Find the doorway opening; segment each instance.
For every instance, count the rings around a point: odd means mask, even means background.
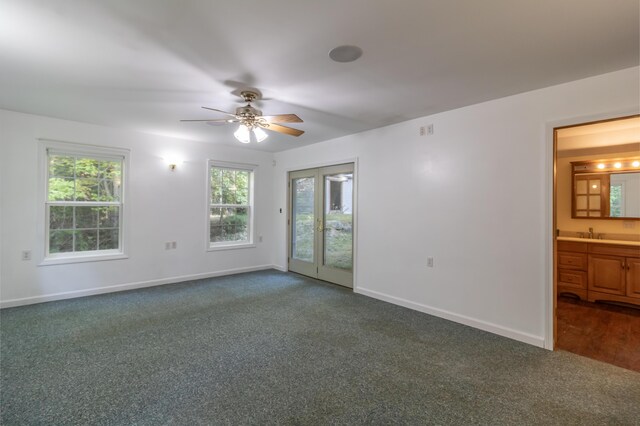
[[[353,262],[354,200],[354,163],[289,172],[288,183],[289,217],[288,222],[288,270],[314,278],[353,288]]]
[[[640,372],[640,114],[618,118],[554,128],[554,281],[554,348],[568,351]]]

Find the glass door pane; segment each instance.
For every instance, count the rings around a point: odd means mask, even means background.
[[[330,267],[349,271],[352,269],[353,219],[353,173],[338,173],[324,176],[324,241],[323,265]]]
[[[315,177],[292,178],[292,215],[291,238],[292,258],[308,262],[314,262],[314,239],[315,181]]]

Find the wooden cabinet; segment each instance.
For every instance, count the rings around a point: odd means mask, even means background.
[[[558,241],[557,264],[558,273],[557,282],[557,290],[558,294],[573,294],[583,299],[587,299],[588,279],[587,273],[588,263],[588,247],[587,243]]]
[[[627,268],[627,296],[640,299],[640,258],[626,258]]]
[[[640,247],[636,246],[601,244],[594,243],[589,245],[589,274],[588,301],[614,301],[635,304],[640,304],[639,279]]]
[[[599,255],[589,255],[589,281],[588,290],[593,291],[621,295],[626,295],[626,265],[624,257]]]
[[[579,242],[557,241],[557,294],[571,293],[589,301],[615,301],[640,305],[640,247],[634,246],[606,244],[594,242]]]

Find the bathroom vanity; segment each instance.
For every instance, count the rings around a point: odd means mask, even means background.
[[[640,242],[629,241],[604,240],[568,237],[557,237],[557,294],[572,294],[589,301],[611,301],[628,303],[640,306]]]

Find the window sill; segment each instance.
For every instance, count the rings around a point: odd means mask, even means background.
[[[128,255],[121,253],[116,254],[101,254],[93,255],[71,256],[66,256],[45,258],[38,266],[45,266],[66,264],[81,263],[89,262],[108,261],[113,260],[128,259]]]
[[[254,248],[256,247],[256,244],[252,243],[244,243],[240,244],[229,244],[210,246],[206,250],[210,252],[212,251],[231,250],[235,249]]]

